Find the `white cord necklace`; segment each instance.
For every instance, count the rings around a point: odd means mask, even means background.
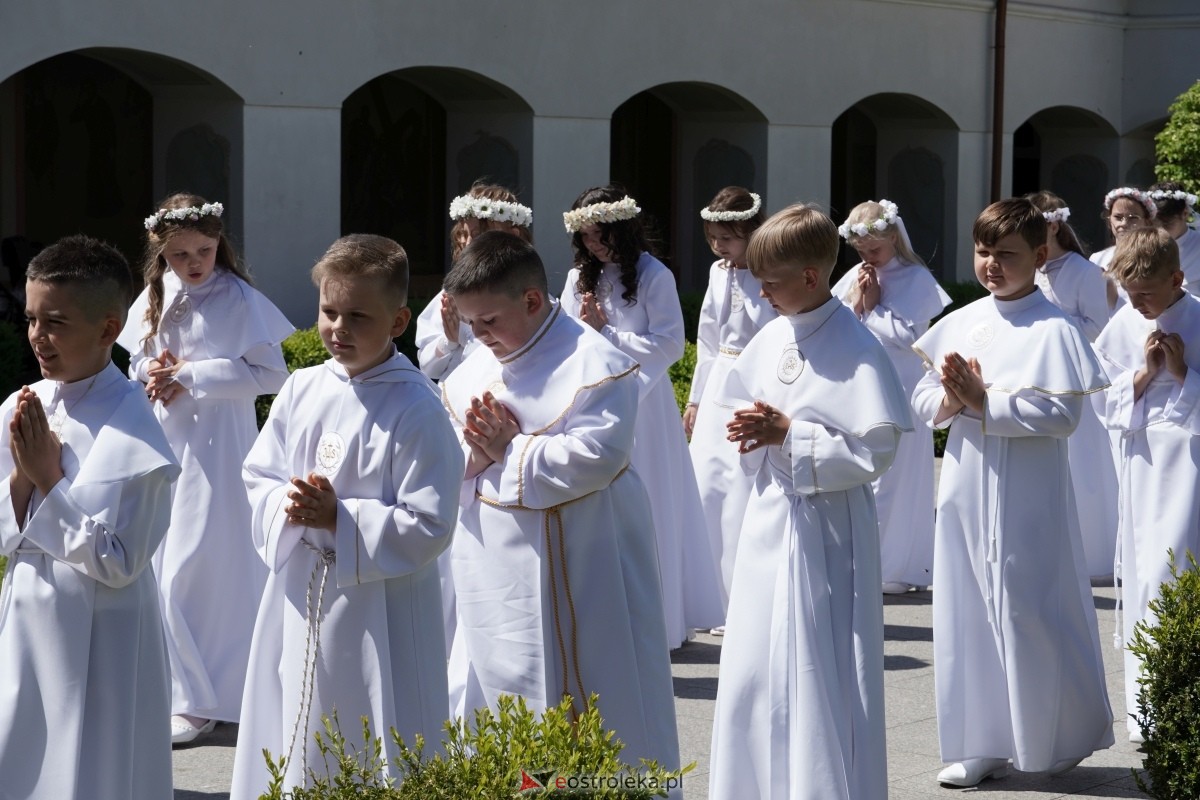
[[[67,409],[67,402],[65,398],[58,401],[55,409],[48,422],[51,431],[61,440],[62,432],[71,410],[75,409],[86,397],[90,392],[100,373],[94,375],[84,391],[76,401]]]

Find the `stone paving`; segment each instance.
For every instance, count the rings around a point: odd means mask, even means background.
[[[991,799],[1048,800],[1052,798],[1132,798],[1145,796],[1137,791],[1130,769],[1141,766],[1141,756],[1134,745],[1127,742],[1120,652],[1111,646],[1116,598],[1112,586],[1093,588],[1111,700],[1117,720],[1113,723],[1117,745],[1092,756],[1071,772],[1059,777],[1012,772],[1005,779],[986,781],[973,790],[942,788],[935,782],[936,775],[943,765],[939,758],[933,693],[931,593],[926,591],[885,597],[885,672],[890,800],[946,800],[964,791]],[[676,707],[683,762],[695,762],[697,767],[684,778],[686,800],[706,800],[711,730],[721,639],[703,633],[672,654]],[[175,800],[224,800],[228,794],[237,726],[221,725],[198,745],[175,749]]]

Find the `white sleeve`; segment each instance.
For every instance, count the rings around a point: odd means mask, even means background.
[[[717,302],[714,297],[711,278],[704,296],[700,312],[697,334],[696,351],[696,364],[691,384],[688,403],[698,403],[702,394],[720,345],[720,325],[716,315]]]
[[[213,358],[187,362],[177,374],[177,379],[182,386],[190,391],[195,399],[234,399],[275,393],[282,387],[289,374],[280,344],[260,344],[251,348],[239,358]]]
[[[647,317],[647,330],[643,332],[619,331],[612,324],[605,325],[601,333],[622,351],[636,360],[641,367],[641,378],[644,388],[651,386],[682,356],[684,349],[684,321],[673,275],[666,268],[652,272],[638,283],[637,302],[645,305]]]
[[[813,422],[793,420],[782,445],[767,448],[767,461],[771,465],[773,477],[788,494],[809,495],[825,492],[843,491],[872,481],[886,470],[893,461],[901,433],[899,429],[890,424],[877,426],[860,435],[834,430]]]
[[[1079,394],[1051,396],[1032,391],[1024,391],[1012,393],[988,389],[985,396],[982,430],[985,435],[1007,437],[1046,436],[1064,438],[1070,435],[1077,426],[1085,397]]]

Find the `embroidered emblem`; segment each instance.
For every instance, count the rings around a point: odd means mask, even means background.
[[[185,293],[180,295],[172,305],[168,312],[168,317],[173,323],[178,324],[185,320],[191,312],[192,306],[189,295]]]
[[[995,333],[991,324],[985,322],[979,324],[972,328],[968,335],[968,342],[971,347],[975,349],[984,349],[990,345],[994,337]]]
[[[491,393],[494,397],[505,391],[506,391],[506,386],[503,381],[497,380],[487,386],[485,391]]]
[[[777,375],[780,381],[787,384],[793,383],[803,371],[805,364],[804,358],[796,345],[789,345],[784,349],[777,367]]]
[[[735,281],[731,285],[731,313],[739,313],[743,311],[745,303],[745,297],[741,288]]]
[[[316,449],[316,471],[323,475],[329,476],[335,472],[344,460],[346,452],[345,442],[337,432],[327,431],[319,438]]]

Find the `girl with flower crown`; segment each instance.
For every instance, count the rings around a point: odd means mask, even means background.
[[[741,187],[731,186],[723,188],[700,213],[709,245],[718,258],[710,267],[708,286],[701,306],[697,338],[696,365],[683,421],[685,432],[691,437],[690,452],[716,563],[720,568],[723,605],[727,604],[737,540],[753,479],[743,471],[736,448],[730,447],[725,426],[730,413],[717,402],[726,375],[747,343],[768,322],[779,315],[761,296],[761,282],[750,273],[745,256],[749,237],[766,219],[760,196]],[[723,635],[723,625],[711,632]]]
[[[516,194],[503,186],[476,181],[465,195],[454,198],[448,210],[453,223],[450,234],[452,262],[472,239],[484,230],[503,230],[531,243],[532,209],[517,202]],[[415,341],[420,369],[432,380],[443,381],[478,344],[468,326],[461,321],[451,298],[439,291],[417,318]]]
[[[1108,432],[1101,420],[1103,412],[1103,392],[1092,396],[1100,406],[1084,402],[1077,428],[1068,439],[1068,460],[1080,523],[1086,567],[1090,578],[1102,578],[1113,575],[1118,520],[1117,496],[1118,492],[1117,474]],[[1108,322],[1117,299],[1116,285],[1085,258],[1078,238],[1068,222],[1070,210],[1062,199],[1053,193],[1043,190],[1026,196],[1048,221],[1047,262],[1035,272],[1035,283],[1046,297],[1073,320],[1089,341],[1094,342]]]
[[[1105,196],[1102,216],[1109,230],[1114,244],[1091,255],[1089,259],[1107,271],[1115,249],[1115,242],[1128,232],[1136,229],[1153,225],[1157,215],[1157,204],[1147,193],[1132,187],[1121,187],[1112,190]]]
[[[723,623],[720,580],[710,545],[695,478],[668,370],[684,351],[684,323],[674,277],[666,267],[649,252],[636,201],[617,185],[586,189],[564,215],[564,225],[571,236],[576,265],[569,272],[561,300],[563,310],[589,324],[640,364],[638,410],[632,465],[644,483],[652,501],[653,532],[656,536],[668,639],[672,650],[688,640],[690,628],[711,628]]]
[[[277,392],[289,376],[280,345],[294,329],[280,311],[253,287],[222,227],[223,206],[191,194],[174,194],[160,203],[158,211],[146,219],[147,243],[143,269],[146,287],[133,305],[118,343],[130,353],[130,373],[142,382],[183,472],[173,488],[171,525],[152,562],[159,588],[172,680],[172,743],[184,743],[212,730],[217,721],[238,721],[254,619],[267,571],[253,547],[249,531],[252,518],[240,467],[257,435],[255,398]]]
[[[1169,233],[1176,242],[1179,250],[1181,269],[1185,277],[1184,286],[1190,293],[1200,296],[1200,234],[1190,227],[1189,222],[1194,214],[1197,196],[1185,190],[1181,183],[1170,181],[1152,184],[1148,191],[1149,197],[1156,203],[1158,211],[1156,219],[1161,227]]]
[[[863,260],[848,271],[833,288],[833,294],[851,309],[885,348],[909,396],[926,370],[911,345],[929,328],[929,323],[950,301],[919,256],[915,254],[896,204],[883,199],[858,204],[838,231]],[[934,516],[934,458],[932,437],[918,431],[902,433],[892,467],[873,482],[879,525],[883,593],[900,593],[932,584]]]

